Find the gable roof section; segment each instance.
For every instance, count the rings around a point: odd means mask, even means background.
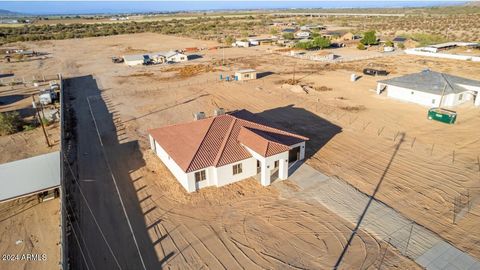
[[[390,79],[378,81],[380,83],[401,87],[433,94],[441,95],[445,87],[445,94],[461,93],[469,90],[459,85],[468,85],[480,87],[480,81],[477,81],[465,78],[438,72],[427,70],[425,70],[420,72],[406,75]]]
[[[253,129],[245,127],[241,127],[239,132],[238,139],[239,142],[259,154],[266,157],[281,153],[289,150],[289,146],[277,142],[265,132],[261,130]]]
[[[185,172],[190,172],[213,166],[217,167],[233,163],[251,157],[250,153],[246,150],[242,144],[248,147],[261,155],[266,157],[286,151],[288,151],[290,145],[308,140],[308,138],[268,126],[266,121],[245,110],[241,110],[233,113],[200,120],[192,122],[149,130],[150,134],[159,144],[176,162]]]

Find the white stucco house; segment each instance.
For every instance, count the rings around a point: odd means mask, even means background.
[[[378,81],[376,92],[380,95],[383,91],[387,91],[387,96],[396,99],[404,101],[411,102],[431,107],[441,107],[439,106],[453,107],[471,100],[476,106],[480,106],[480,81],[473,80],[429,70],[425,70],[418,73],[410,74],[390,79]]]
[[[169,51],[165,52],[159,52],[146,54],[132,55],[127,55],[123,56],[124,61],[126,65],[131,66],[141,65],[150,63],[157,64],[161,64],[169,62],[173,62],[174,63],[188,61],[188,56],[184,54],[177,51]]]
[[[187,55],[184,54],[176,51],[168,51],[163,54],[168,62],[181,62],[188,61],[188,59]]]
[[[308,138],[269,126],[263,119],[245,110],[235,112],[202,119],[191,122],[154,129],[148,131],[151,148],[177,179],[187,192],[192,192],[204,187],[213,186],[218,187],[259,175],[260,181],[263,186],[270,185],[274,176],[282,180],[287,178],[289,165],[305,158],[305,143]]]

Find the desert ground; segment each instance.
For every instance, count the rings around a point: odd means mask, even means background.
[[[0,254],[7,256],[0,261],[0,269],[53,269],[57,268],[60,261],[60,207],[58,198],[50,201],[39,203],[36,195],[34,195],[6,202],[0,203]],[[45,256],[40,259],[31,259],[21,258],[21,256],[26,256],[30,254]]]
[[[215,42],[202,41],[156,34],[136,34],[110,37],[24,43],[29,48],[50,53],[45,60],[6,64],[7,71],[18,76],[30,76],[39,70],[49,74],[61,73],[70,80],[69,87],[81,95],[83,89],[97,87],[103,101],[93,100],[93,110],[102,116],[99,102],[103,102],[114,118],[113,128],[101,129],[100,136],[108,141],[105,155],[112,160],[113,171],[128,163],[138,163],[134,170],[125,172],[124,180],[129,181],[136,191],[127,197],[129,204],[139,204],[149,236],[161,265],[180,269],[191,263],[195,269],[204,266],[211,268],[328,268],[333,265],[354,226],[318,204],[283,198],[275,186],[289,184],[288,180],[263,189],[254,179],[216,189],[210,188],[188,195],[163,165],[148,149],[147,129],[192,120],[192,112],[203,111],[210,115],[217,106],[227,110],[248,109],[280,126],[311,138],[307,145],[307,163],[328,175],[337,176],[366,194],[371,194],[385,174],[376,198],[432,231],[466,252],[480,259],[480,232],[474,228],[479,221],[479,178],[480,174],[478,124],[480,111],[469,103],[456,109],[459,115],[457,124],[451,126],[427,120],[425,107],[396,101],[375,94],[376,81],[385,78],[363,77],[354,83],[349,80],[351,73],[359,74],[366,65],[383,67],[390,71],[389,77],[420,71],[426,68],[480,80],[478,63],[432,59],[403,55],[337,64],[328,64],[286,57],[271,47],[235,48],[199,51],[194,60],[179,65],[130,67],[110,62],[110,56],[150,51],[215,46]],[[362,230],[345,258],[343,268],[377,268],[382,261],[382,268],[412,269],[419,266],[390,248],[382,260],[385,243]],[[262,74],[260,79],[247,82],[227,82],[219,80],[220,74],[229,75],[240,68],[255,68]],[[465,201],[468,193],[470,210],[452,222],[453,200],[458,197]],[[139,155],[122,156],[121,146],[134,142],[139,144]],[[312,86],[308,94],[295,87],[285,86],[284,81],[295,77],[303,85]],[[392,157],[395,145],[400,142],[400,150]],[[386,166],[391,158],[394,162],[386,172]],[[89,133],[93,141],[97,135],[93,132]]]
[[[56,269],[60,261],[60,200],[56,198],[42,203],[38,203],[37,194],[0,203],[0,254],[4,255],[19,256],[30,254],[46,255],[45,260],[36,260],[11,257],[0,260],[0,269]],[[0,136],[0,144],[2,151],[0,158],[0,164],[48,153],[59,150],[60,134],[59,123],[55,122],[45,128],[52,146],[47,146],[41,127],[8,135]],[[30,84],[11,86],[0,86],[0,112],[19,111],[22,118],[28,121],[32,121],[34,117],[34,111],[32,107],[32,95],[35,95],[38,102],[38,90]],[[1,179],[3,185],[9,185],[8,181],[15,181],[15,179]],[[25,80],[30,80],[37,70],[33,70]]]

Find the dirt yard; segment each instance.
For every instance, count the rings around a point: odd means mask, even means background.
[[[120,142],[139,140],[146,166],[133,174],[149,187],[138,193],[138,200],[152,196],[142,207],[146,211],[153,203],[157,209],[145,216],[147,224],[153,223],[160,218],[167,221],[164,228],[150,229],[152,242],[166,231],[170,232],[172,242],[165,247],[156,245],[158,257],[167,257],[168,251],[176,248],[175,239],[186,248],[180,255],[169,259],[167,264],[178,265],[193,261],[203,264],[228,266],[245,265],[264,267],[286,267],[282,258],[301,268],[324,268],[334,262],[352,227],[319,205],[279,199],[273,187],[264,189],[254,182],[248,181],[216,190],[206,190],[190,195],[184,193],[158,159],[149,154],[146,129],[192,120],[193,112],[202,111],[211,116],[217,106],[227,110],[248,109],[284,128],[288,128],[312,139],[307,146],[307,163],[327,174],[337,176],[369,195],[386,173],[377,198],[479,259],[480,231],[475,228],[480,216],[479,161],[480,146],[478,133],[479,109],[468,103],[457,108],[459,122],[450,126],[426,120],[426,107],[391,100],[375,94],[376,81],[385,78],[363,77],[356,82],[350,82],[350,73],[359,73],[367,65],[383,67],[391,72],[390,77],[420,71],[425,68],[480,80],[479,63],[433,59],[404,55],[337,64],[324,64],[286,57],[261,47],[200,51],[196,59],[180,65],[135,67],[111,63],[110,56],[123,54],[128,49],[155,51],[199,46],[208,47],[216,44],[209,42],[151,34],[134,35],[32,43],[26,44],[29,48],[50,53],[46,60],[9,64],[7,68],[18,76],[26,76],[40,67],[47,73],[61,72],[68,77],[93,75],[111,112],[119,116],[117,137]],[[345,268],[357,268],[364,264],[372,268],[380,261],[382,243],[362,231],[361,240],[350,249],[363,257],[346,256]],[[230,75],[240,68],[255,68],[262,73],[259,80],[245,82],[220,82],[220,75]],[[186,78],[170,68],[194,64],[216,64],[215,69],[206,69]],[[452,224],[454,198],[467,199],[467,193],[471,206],[469,213],[464,213]],[[281,86],[281,81],[293,78],[315,90],[297,93]],[[412,268],[416,265],[393,252],[386,263],[391,268]],[[198,240],[192,249],[187,248],[190,240],[197,235]],[[395,144],[403,139],[400,149],[392,158]],[[390,159],[394,161],[389,170],[384,171]],[[225,250],[237,250],[229,254]],[[208,257],[208,261],[198,260]]]
[[[18,269],[56,269],[60,260],[60,231],[59,227],[60,221],[60,212],[59,198],[38,204],[37,196],[35,195],[11,201],[0,204],[0,253],[3,257],[0,261],[0,268],[13,270]],[[39,256],[32,259],[26,256]]]

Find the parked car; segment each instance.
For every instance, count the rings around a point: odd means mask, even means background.
[[[123,63],[124,61],[124,59],[120,57],[112,57],[112,62],[115,63]]]
[[[387,76],[388,74],[389,73],[385,70],[379,70],[370,68],[367,68],[363,69],[363,74],[373,76]]]

